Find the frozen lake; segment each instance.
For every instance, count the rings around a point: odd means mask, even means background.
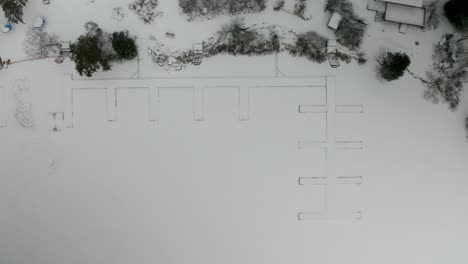
[[[468,108],[466,92],[457,113],[450,112],[445,105],[434,105],[422,99],[423,85],[407,74],[397,81],[386,83],[377,80],[375,58],[382,47],[405,52],[412,58],[411,70],[422,76],[430,63],[432,46],[448,28],[444,20],[438,30],[423,32],[409,27],[407,34],[398,34],[398,26],[372,22],[375,14],[366,9],[367,1],[353,1],[357,13],[370,23],[363,47],[370,61],[365,65],[345,64],[336,69],[282,53],[270,56],[248,57],[222,55],[205,59],[200,67],[190,66],[179,72],[159,68],[147,53],[152,35],[173,48],[185,49],[213,35],[230,18],[221,16],[205,21],[187,22],[180,14],[177,0],[160,1],[165,14],[152,25],[144,24],[126,8],[128,0],[55,1],[48,5],[32,0],[25,10],[25,24],[16,25],[12,32],[0,35],[0,44],[9,53],[0,56],[17,61],[26,58],[22,46],[28,25],[39,15],[47,19],[46,31],[60,35],[61,40],[73,40],[84,33],[83,24],[92,19],[106,31],[127,30],[138,36],[140,60],[115,65],[111,72],[97,72],[93,80],[79,80],[70,60],[58,66],[52,59],[14,64],[0,72],[0,263],[70,264],[187,263],[219,264],[230,263],[262,264],[359,263],[468,263],[468,219],[468,150],[463,124]],[[274,23],[301,33],[312,29],[328,37],[335,36],[326,26],[329,16],[323,12],[324,0],[315,1],[311,20],[304,21],[285,12],[276,12],[269,6],[265,12],[246,16],[246,24]],[[112,20],[112,9],[119,6],[126,12],[124,21]],[[33,126],[25,129],[15,119],[19,108],[24,111],[23,122]],[[176,39],[164,38],[167,31],[175,31]]]

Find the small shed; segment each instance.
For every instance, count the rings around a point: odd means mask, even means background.
[[[336,12],[335,11],[332,15],[328,24],[328,27],[335,30],[337,29],[342,19],[342,16]]]

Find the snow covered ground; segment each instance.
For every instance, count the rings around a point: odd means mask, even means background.
[[[353,63],[334,69],[281,53],[277,56],[249,57],[218,56],[204,60],[201,66],[191,66],[180,72],[169,72],[156,66],[145,51],[151,34],[175,48],[187,48],[213,34],[229,18],[222,16],[207,21],[187,22],[179,13],[177,1],[160,1],[164,16],[151,25],[144,25],[127,8],[128,0],[65,1],[57,0],[47,6],[32,0],[25,9],[25,22],[30,23],[38,14],[47,18],[47,31],[58,34],[62,40],[73,40],[84,32],[83,23],[91,19],[107,31],[127,29],[139,37],[140,61],[116,65],[111,72],[96,74],[92,80],[80,81],[70,61],[58,66],[50,60],[17,63],[0,72],[0,126],[0,163],[0,263],[279,263],[466,263],[468,259],[468,191],[468,148],[462,123],[468,112],[468,97],[465,93],[458,111],[452,114],[445,105],[434,105],[422,99],[423,85],[408,75],[392,83],[377,81],[375,58],[382,48],[407,52],[412,58],[411,70],[422,75],[430,63],[432,44],[450,29],[445,20],[436,31],[422,32],[410,27],[407,34],[399,34],[397,25],[372,22],[374,13],[367,11],[365,1],[353,1],[357,12],[370,23],[364,47],[370,62],[363,67]],[[322,13],[323,3],[313,0],[312,20],[304,21],[285,12],[275,12],[269,7],[264,13],[245,16],[249,23],[277,23],[300,32],[312,29],[329,37],[334,35],[326,26],[329,15]],[[21,47],[28,25],[16,25],[13,32],[0,35],[1,56],[16,61],[26,57]],[[299,105],[326,105],[331,97],[336,105],[363,105],[363,114],[335,114],[328,121],[324,113],[299,114]],[[25,80],[24,99],[31,104],[34,126],[25,129],[15,120],[17,80]],[[327,189],[321,185],[299,185],[299,178],[323,177],[331,173],[342,176],[363,176],[363,184],[339,184]],[[337,149],[331,160],[325,149],[300,142],[327,141],[327,136],[340,141],[363,141],[363,150]],[[53,132],[49,121],[51,112],[73,113],[73,128],[63,124],[64,131]],[[299,220],[299,214],[324,210],[337,214],[326,220]],[[112,20],[112,9],[120,5],[127,14],[122,22]],[[326,77],[336,80],[335,94],[327,94]],[[175,31],[176,39],[164,38],[165,31]],[[107,88],[116,88],[114,98],[109,99]],[[148,87],[157,87],[158,101],[154,95]],[[109,110],[115,112],[115,121],[109,121]],[[201,96],[197,87],[205,87],[208,81],[210,88],[205,88]],[[247,97],[242,87],[251,87]]]

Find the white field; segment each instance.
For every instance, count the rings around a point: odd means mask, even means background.
[[[411,27],[406,35],[399,34],[397,25],[373,23],[373,13],[366,10],[364,1],[355,0],[356,11],[368,20],[370,26],[364,47],[370,62],[363,67],[353,63],[334,69],[283,53],[277,57],[279,73],[275,80],[275,56],[255,57],[222,56],[206,59],[200,67],[191,66],[180,72],[167,72],[152,63],[146,52],[148,36],[152,33],[176,48],[188,48],[211,35],[228,17],[220,17],[207,21],[187,23],[179,13],[176,0],[163,0],[160,6],[165,15],[152,25],[143,25],[127,8],[127,0],[66,1],[53,0],[51,5],[43,6],[40,1],[31,1],[25,10],[25,22],[30,23],[38,14],[48,18],[47,31],[58,34],[63,40],[71,40],[83,33],[82,24],[91,19],[107,31],[127,29],[138,36],[141,53],[140,80],[112,81],[97,80],[136,77],[137,62],[115,65],[114,71],[96,74],[91,81],[70,81],[69,73],[78,78],[70,61],[58,66],[50,60],[18,63],[0,72],[0,124],[5,123],[0,129],[0,264],[165,263],[248,263],[295,264],[318,263],[466,263],[468,243],[468,148],[462,123],[468,112],[468,97],[466,93],[458,111],[452,114],[445,105],[433,105],[422,98],[423,86],[408,75],[390,84],[376,80],[375,58],[381,48],[404,51],[412,56],[412,71],[423,74],[430,62],[432,46],[444,32],[452,31],[445,19],[437,31],[420,32]],[[301,31],[312,29],[330,37],[334,34],[325,27],[328,16],[322,12],[323,1],[315,1],[312,20],[305,22],[283,12],[266,11],[260,15],[247,16],[248,23],[276,23]],[[22,128],[15,119],[14,82],[24,78],[29,87],[28,99],[32,104],[35,127]],[[17,25],[12,33],[0,35],[1,56],[16,61],[26,57],[21,47],[28,25]],[[363,106],[363,114],[332,114],[327,123],[326,114],[299,114],[299,105],[325,105],[330,104]],[[329,176],[363,176],[362,185],[299,186],[299,178],[327,176],[327,156]],[[316,148],[298,141],[324,141],[328,138],[340,141],[363,141],[363,150],[326,149]],[[73,112],[73,126],[54,134],[48,121],[50,112]],[[109,122],[107,90],[93,88],[116,88],[116,121]],[[310,88],[293,77],[304,77],[309,83],[325,83],[325,76],[336,80],[335,94],[327,94],[325,84]],[[298,221],[298,212],[322,212],[331,219]],[[122,5],[128,14],[122,23],[111,20],[112,8]],[[148,86],[159,87],[159,105],[155,114],[149,91]],[[239,95],[240,87],[261,86],[249,88],[248,105]],[[173,41],[162,36],[169,29],[178,35]],[[69,104],[69,90],[81,86],[88,89],[73,89],[73,104]],[[193,87],[203,87],[209,81],[202,97]],[[360,220],[345,212],[360,212]],[[248,121],[238,119],[247,113]],[[135,81],[137,87],[126,85]]]

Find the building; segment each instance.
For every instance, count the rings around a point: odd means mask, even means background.
[[[426,23],[427,15],[427,11],[423,4],[423,0],[368,0],[368,9],[377,12],[376,16],[376,20],[380,20],[398,23],[402,25],[411,25],[420,27],[424,27]]]

